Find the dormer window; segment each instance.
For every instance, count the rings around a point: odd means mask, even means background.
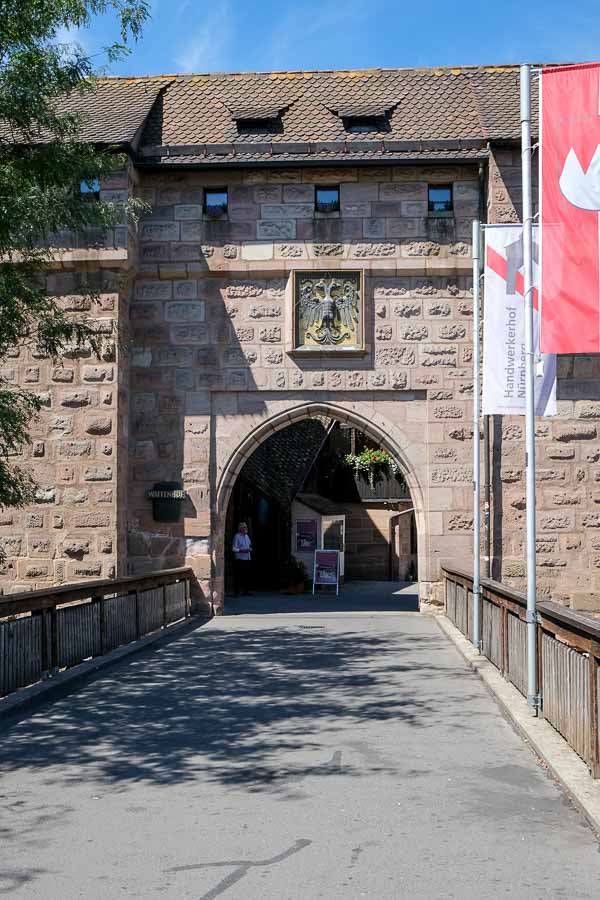
[[[369,102],[358,102],[347,104],[330,110],[342,120],[344,128],[349,134],[364,134],[388,132],[390,128],[389,115],[397,104],[393,103],[380,104]]]
[[[376,117],[370,117],[365,116],[361,117],[349,117],[345,119],[345,126],[347,131],[359,134],[364,133],[377,132],[381,130],[380,123]]]
[[[255,107],[245,107],[231,110],[232,116],[236,123],[239,134],[266,134],[281,133],[283,129],[282,114],[284,110],[277,108]]]

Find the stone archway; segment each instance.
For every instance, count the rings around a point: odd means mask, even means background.
[[[323,401],[301,403],[286,410],[275,414],[252,429],[231,453],[220,474],[217,485],[216,502],[213,508],[213,546],[212,550],[213,580],[213,601],[217,612],[222,611],[224,603],[224,563],[225,559],[224,526],[228,506],[236,480],[244,465],[256,449],[270,436],[294,423],[321,415],[358,428],[388,451],[394,458],[401,469],[413,501],[418,539],[419,570],[427,581],[427,564],[429,557],[429,540],[424,489],[418,471],[423,460],[414,458],[414,446],[399,427],[368,407],[364,411],[360,409],[360,404],[354,403],[349,407],[334,402]]]

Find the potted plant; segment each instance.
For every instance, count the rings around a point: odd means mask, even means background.
[[[398,473],[399,469],[397,464],[393,458],[386,450],[382,449],[365,448],[360,453],[356,454],[351,453],[345,455],[344,460],[345,464],[353,468],[356,476],[367,480],[372,490],[377,480],[380,480],[383,474],[387,471],[395,475]]]

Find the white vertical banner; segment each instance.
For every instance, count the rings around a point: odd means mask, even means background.
[[[525,315],[523,265],[523,230],[521,225],[485,226],[485,281],[484,314],[483,414],[525,415],[526,405]],[[535,382],[535,415],[552,416],[556,414],[556,355],[539,353],[538,227],[533,229],[534,323],[536,371]]]

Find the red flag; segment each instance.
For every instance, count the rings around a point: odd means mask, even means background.
[[[541,200],[540,209],[541,231],[541,351],[547,353],[588,353],[600,350],[600,65],[594,64],[544,69],[541,74],[540,107]]]

